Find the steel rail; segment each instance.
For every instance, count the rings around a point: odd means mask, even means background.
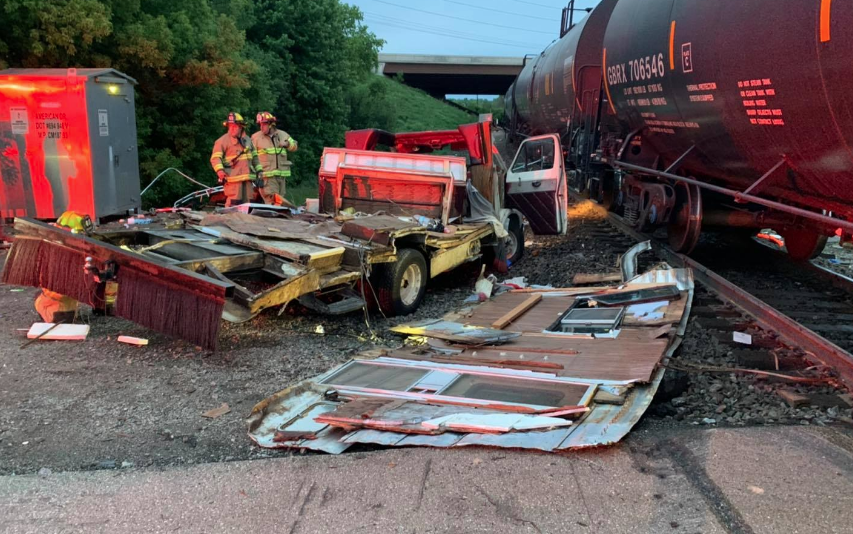
[[[652,248],[673,266],[692,269],[696,280],[725,301],[740,309],[755,319],[759,326],[769,331],[777,333],[784,341],[809,353],[812,357],[835,370],[846,386],[853,387],[853,355],[842,348],[800,324],[766,303],[692,259],[676,252],[656,240],[652,240]],[[651,238],[637,231],[626,223],[618,215],[608,212],[608,222],[618,230],[638,241],[645,241]]]

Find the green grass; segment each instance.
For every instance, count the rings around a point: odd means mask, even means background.
[[[409,87],[391,78],[383,77],[383,81],[387,86],[388,94],[396,109],[396,132],[403,132],[448,129],[454,129],[461,124],[476,122],[477,117],[449,105],[417,89]]]
[[[315,174],[314,178],[303,183],[293,185],[287,184],[285,197],[296,206],[304,206],[306,198],[318,198],[318,176]]]

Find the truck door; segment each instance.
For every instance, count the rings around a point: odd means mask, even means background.
[[[520,146],[508,171],[506,181],[506,204],[508,208],[517,209],[526,217],[534,233],[541,235],[565,234],[567,227],[567,189],[561,145],[557,134],[527,138]]]

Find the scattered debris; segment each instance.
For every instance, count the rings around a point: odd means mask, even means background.
[[[763,495],[766,491],[762,488],[757,486],[751,485],[749,485],[748,488],[751,492],[757,495]]]
[[[232,410],[227,403],[223,403],[222,405],[216,408],[210,410],[201,414],[203,417],[213,419],[217,418],[230,412]]]
[[[478,327],[444,320],[428,320],[422,322],[400,325],[390,328],[392,332],[416,336],[446,340],[456,343],[481,345],[486,344],[500,344],[520,336],[522,334],[504,332],[498,329]]]
[[[572,285],[582,285],[595,283],[618,282],[622,281],[622,273],[605,273],[601,274],[587,273],[579,273],[574,276],[572,280]]]
[[[85,340],[88,335],[90,327],[87,325],[52,323],[34,323],[28,332],[27,337],[32,340],[40,339],[41,340]]]
[[[645,241],[636,244],[629,249],[624,255],[620,257],[618,264],[620,268],[623,282],[627,282],[637,276],[637,257],[642,253],[652,249],[651,241]]]
[[[746,345],[752,345],[752,335],[744,333],[735,331],[733,334],[733,340],[734,342]]]
[[[484,264],[481,268],[479,276],[475,284],[475,292],[483,299],[487,299],[491,296],[494,285],[493,281],[489,278],[493,278],[491,276],[488,278],[484,277],[486,265]]]
[[[526,277],[522,276],[507,279],[500,283],[501,286],[505,286],[514,289],[522,289],[527,287]]]
[[[142,346],[148,345],[149,341],[148,339],[121,335],[123,336],[118,336],[117,341],[120,342],[133,345]]]
[[[784,238],[780,235],[774,232],[770,231],[765,231],[757,234],[755,237],[760,240],[764,240],[769,242],[775,245],[780,249],[785,247],[785,243]]]
[[[809,405],[811,401],[810,401],[809,397],[802,395],[794,391],[786,389],[781,389],[776,392],[787,404],[793,408]]]

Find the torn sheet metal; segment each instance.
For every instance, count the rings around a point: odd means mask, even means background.
[[[520,333],[507,332],[490,328],[474,327],[454,322],[442,320],[429,320],[396,326],[389,330],[398,333],[416,336],[430,337],[465,344],[497,344],[504,343],[520,336]]]
[[[556,417],[502,412],[497,410],[445,405],[439,406],[413,402],[404,402],[387,399],[367,399],[361,398],[338,406],[336,410],[322,413],[314,420],[316,424],[326,424],[347,430],[368,429],[413,434],[424,434],[435,435],[450,432],[483,433],[494,434],[520,431],[541,430],[570,426],[573,421]]]
[[[676,285],[664,285],[638,289],[633,289],[630,285],[621,291],[614,291],[590,297],[590,300],[594,300],[598,305],[605,306],[616,306],[666,300],[667,301],[676,300],[680,298],[680,291]]]
[[[249,435],[259,446],[301,448],[337,453],[357,443],[396,446],[464,447],[479,446],[555,451],[613,444],[624,438],[649,406],[663,378],[664,368],[636,361],[640,349],[656,354],[657,362],[672,355],[682,339],[673,333],[686,327],[693,290],[691,271],[663,268],[634,278],[620,290],[669,284],[678,287],[680,299],[628,305],[619,339],[558,339],[542,333],[546,317],[551,322],[562,307],[555,298],[562,298],[569,307],[575,297],[545,297],[514,326],[516,337],[501,346],[470,346],[455,340],[455,351],[440,351],[433,348],[374,353],[352,361],[276,395],[256,406],[249,420]],[[490,302],[480,305],[487,313],[470,312],[466,317],[487,325],[508,308]],[[461,326],[449,319],[427,323],[447,330],[447,325]],[[486,327],[474,324],[464,331],[488,331]],[[515,367],[516,360],[530,367]]]
[[[645,241],[632,246],[619,260],[619,265],[621,272],[623,281],[627,281],[633,278],[637,275],[637,258],[641,253],[652,249],[651,241]]]

